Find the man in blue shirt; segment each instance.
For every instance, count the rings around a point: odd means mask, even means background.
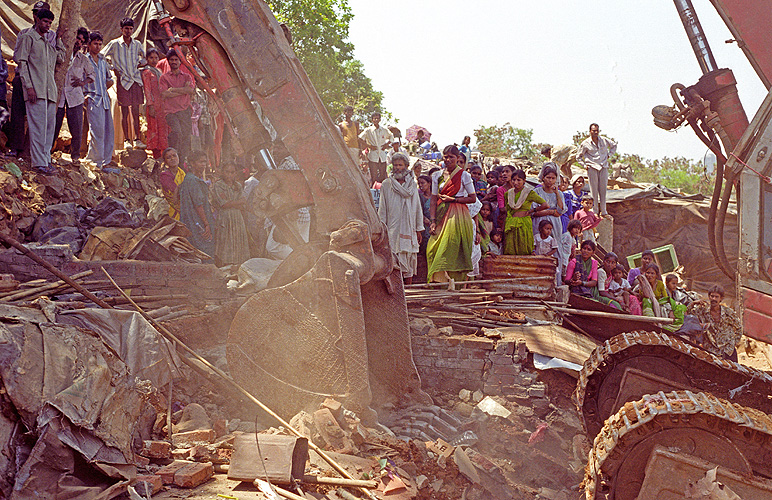
[[[88,156],[98,167],[107,172],[114,170],[106,166],[111,163],[114,146],[114,130],[111,109],[111,100],[107,92],[108,88],[114,83],[106,59],[100,52],[104,38],[99,31],[89,33],[88,56],[89,62],[93,65],[95,76],[94,82],[87,85],[86,90],[88,119],[89,123],[89,149]]]

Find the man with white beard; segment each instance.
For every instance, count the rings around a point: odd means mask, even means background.
[[[378,213],[381,220],[387,226],[390,246],[392,251],[397,257],[398,262],[405,284],[411,284],[417,268],[417,256],[424,228],[422,208],[416,181],[408,169],[409,159],[406,154],[397,151],[392,158],[392,174],[382,182]]]

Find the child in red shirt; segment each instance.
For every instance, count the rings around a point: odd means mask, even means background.
[[[596,240],[594,228],[598,226],[602,219],[592,211],[593,205],[593,199],[591,195],[584,195],[581,200],[582,209],[576,211],[573,218],[580,221],[582,225],[583,242],[589,240],[595,242]]]

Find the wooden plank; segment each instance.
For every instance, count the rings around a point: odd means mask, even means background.
[[[525,339],[529,351],[547,356],[559,358],[567,361],[582,365],[600,343],[596,340],[557,325],[530,325],[499,328],[505,338],[519,337]]]

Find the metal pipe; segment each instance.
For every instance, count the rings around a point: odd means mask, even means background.
[[[692,5],[691,0],[673,0],[695,54],[703,74],[709,73],[718,69],[717,65],[696,13]]]

